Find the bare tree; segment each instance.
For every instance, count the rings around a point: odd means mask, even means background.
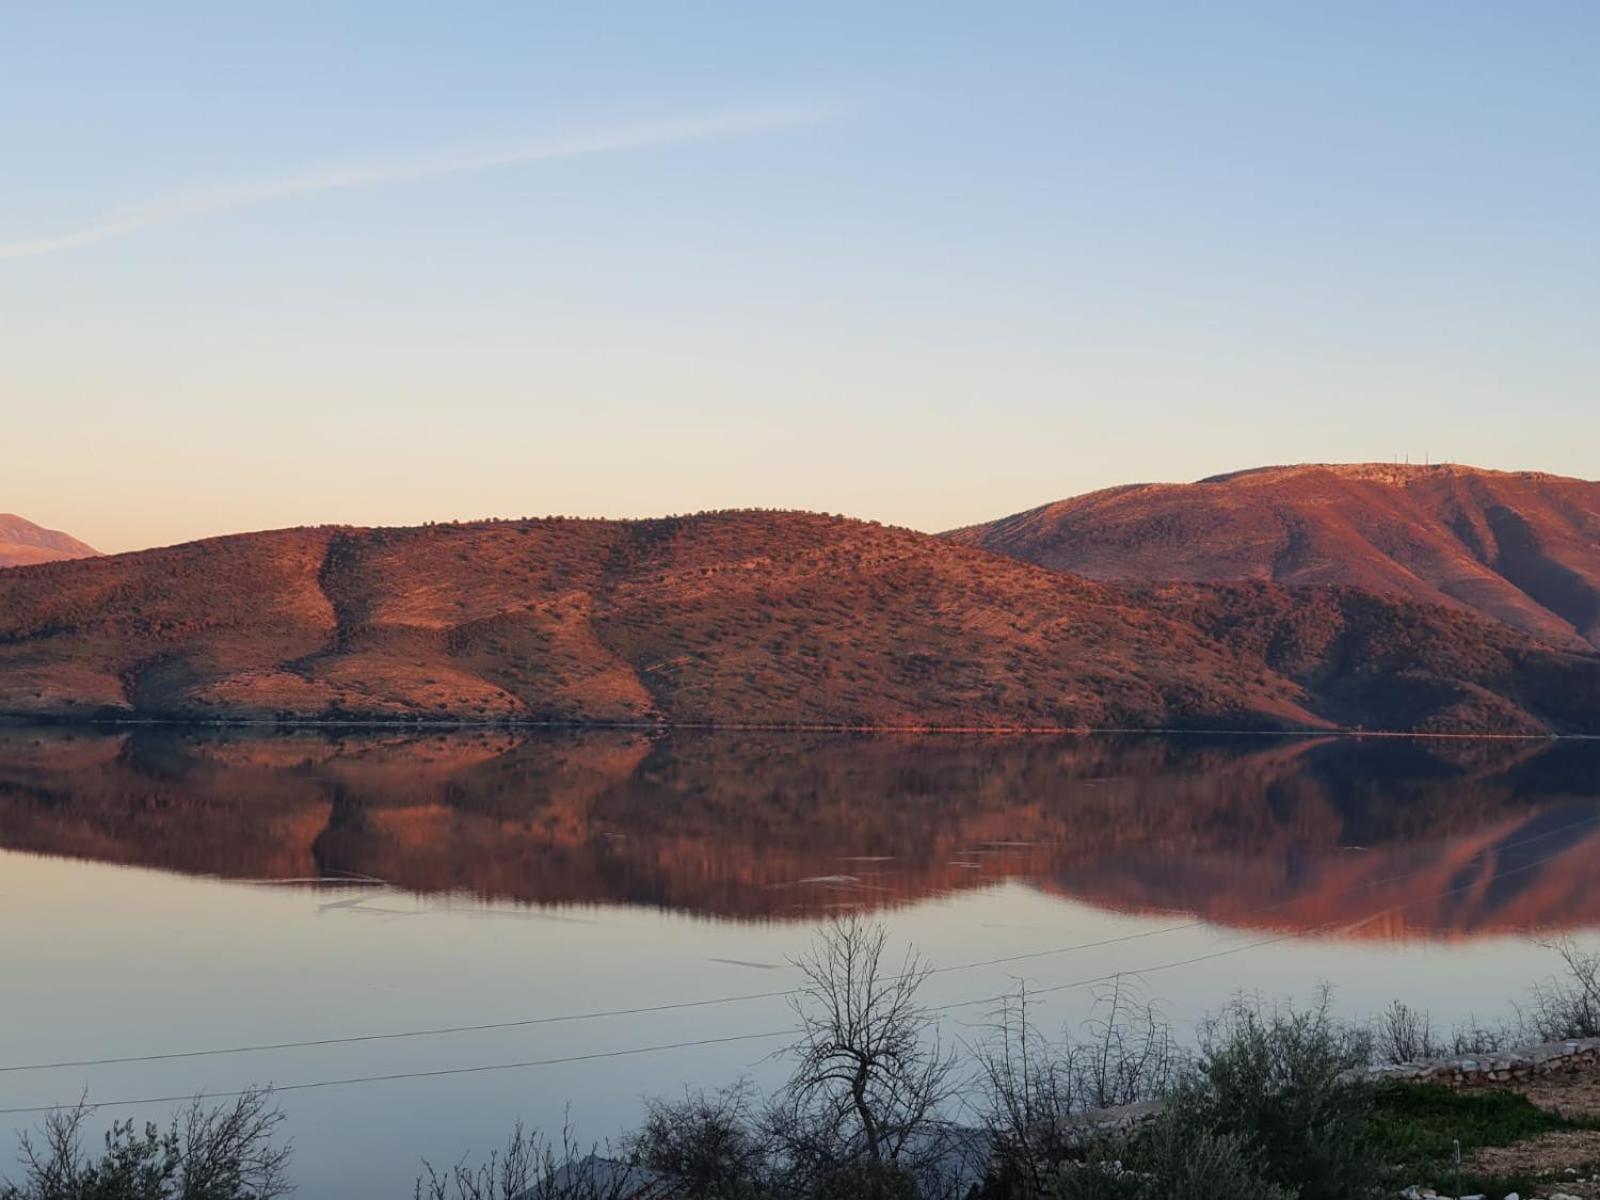
[[[920,1169],[946,1152],[940,1137],[948,1129],[942,1110],[952,1094],[953,1056],[940,1045],[936,1019],[916,998],[932,968],[911,949],[897,965],[886,961],[887,935],[885,928],[852,915],[826,926],[808,952],[794,961],[805,978],[794,1003],[802,1034],[788,1052],[798,1061],[794,1074],[771,1111],[770,1125],[791,1159],[802,1169],[862,1161]]]

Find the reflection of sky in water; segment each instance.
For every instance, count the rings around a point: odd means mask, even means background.
[[[278,737],[157,730],[108,734],[0,728],[0,1065],[383,1033],[783,991],[796,977],[789,963],[825,913],[865,903],[941,968],[925,992],[935,1007],[992,996],[1027,978],[1042,1022],[1077,1024],[1089,1016],[1095,988],[1055,986],[1151,968],[1140,984],[1182,1030],[1239,990],[1302,998],[1327,979],[1343,1012],[1365,1016],[1396,998],[1430,1009],[1438,1026],[1501,1018],[1556,961],[1524,931],[1600,927],[1600,891],[1590,884],[1600,838],[1600,746],[1572,743],[1226,738],[848,738],[805,735],[693,735]],[[285,1093],[302,1196],[406,1196],[421,1155],[443,1163],[495,1147],[516,1118],[556,1128],[568,1103],[579,1135],[603,1138],[636,1121],[640,1097],[751,1076],[775,1084],[783,1037],[549,1066]],[[739,1003],[419,1038],[0,1075],[0,1108],[75,1099],[85,1087],[99,1100],[518,1062],[788,1029],[786,1000],[774,996]],[[979,1037],[989,1005],[981,1002],[946,1013],[951,1037]],[[37,1118],[0,1120],[0,1161],[12,1158],[12,1128]],[[290,883],[334,872],[351,878],[337,887]],[[161,1117],[150,1106],[106,1115]]]
[[[737,922],[612,905],[539,909],[382,889],[328,890],[246,885],[0,851],[1,1063],[35,1062],[476,1023],[776,990],[794,976],[784,963],[810,936],[808,923]],[[783,1069],[767,1057],[781,1038],[510,1072],[394,1082],[285,1094],[302,1196],[404,1196],[422,1154],[441,1162],[492,1148],[517,1116],[550,1128],[568,1103],[580,1134],[602,1137],[636,1117],[640,1096],[726,1082],[742,1072],[772,1083]],[[218,1058],[0,1074],[0,1108],[75,1098],[84,1087],[102,1099],[489,1064],[781,1029],[790,1021],[782,998],[624,1018]],[[1431,1009],[1440,1023],[1500,1015],[1554,964],[1550,952],[1521,939],[1493,936],[1461,941],[1290,939],[1148,976],[1145,989],[1183,1027],[1242,987],[1270,996],[1307,994],[1321,978],[1334,983],[1342,1010],[1366,1014],[1398,996]],[[944,966],[1184,925],[1181,916],[1130,917],[1011,882],[929,898],[889,912],[892,930]],[[994,994],[1024,976],[1034,988],[1201,956],[1273,937],[1270,931],[1204,925],[1064,954],[939,975],[927,985],[928,1003],[943,1004]],[[1074,1023],[1088,1014],[1091,988],[1039,996],[1041,1020]],[[986,1013],[981,1004],[949,1014],[952,1035],[975,1037]]]

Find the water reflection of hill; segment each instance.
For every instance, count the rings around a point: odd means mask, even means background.
[[[0,847],[239,878],[377,877],[405,889],[538,903],[624,902],[748,920],[810,916],[842,903],[892,904],[1012,878],[1109,908],[1189,911],[1221,923],[1295,929],[1362,921],[1361,935],[1436,934],[1466,936],[1520,928],[1600,924],[1600,889],[1589,885],[1600,851],[1600,746],[1578,743],[1227,738],[897,738],[808,735],[503,734],[335,736],[320,732],[262,737],[156,729],[112,733],[0,728]]]

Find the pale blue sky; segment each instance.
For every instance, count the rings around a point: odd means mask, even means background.
[[[1589,4],[651,4],[6,5],[0,15],[0,505],[115,550],[240,529],[326,521],[381,523],[554,512],[628,516],[742,505],[798,506],[940,529],[1120,481],[1185,478],[1266,462],[1422,457],[1600,475],[1600,153],[1600,7]]]

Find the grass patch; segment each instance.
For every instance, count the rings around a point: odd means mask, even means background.
[[[1600,1118],[1574,1118],[1540,1108],[1519,1093],[1494,1090],[1461,1093],[1435,1084],[1387,1083],[1379,1088],[1375,1109],[1374,1131],[1394,1181],[1401,1186],[1414,1183],[1447,1191],[1456,1187],[1455,1144],[1458,1140],[1464,1160],[1480,1148],[1506,1146],[1555,1131],[1600,1129]],[[1510,1191],[1527,1191],[1540,1181],[1536,1175],[1483,1175],[1463,1166],[1459,1179],[1463,1191],[1503,1195]]]

